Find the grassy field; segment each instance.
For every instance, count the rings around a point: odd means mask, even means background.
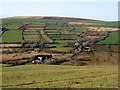
[[[22,38],[22,30],[9,30],[5,32],[2,36],[2,37],[0,37],[1,38],[2,38],[2,42],[22,42],[23,41]]]
[[[63,39],[67,39],[65,40],[69,39],[67,40],[72,39],[70,40],[75,39],[83,39],[80,37],[75,36],[77,35],[70,35],[72,34],[68,35],[64,34],[65,35],[60,35],[52,34],[54,35],[49,35],[49,37],[52,37],[50,38],[58,40]]]
[[[45,41],[49,42],[53,42],[53,40],[47,36],[44,30],[42,29],[38,31],[40,32],[40,33],[45,40]]]
[[[61,22],[59,23],[64,22],[62,23],[67,22],[69,21],[65,20],[59,20],[45,19],[40,19],[26,18],[9,18],[7,19],[3,19],[2,21],[3,23],[16,22],[20,22],[24,23],[22,22],[28,23],[33,22],[31,23],[41,22],[39,23],[43,22],[41,23],[46,22]]]
[[[71,46],[67,47],[64,47],[68,45],[67,43],[59,43],[57,44],[44,44],[44,47],[51,50],[57,50],[62,51],[71,50],[75,47],[69,47]],[[52,48],[49,48],[50,47]]]
[[[29,29],[29,28],[26,30],[24,30],[23,35],[25,41],[37,41],[35,42],[40,41],[39,32],[38,30],[34,29]]]
[[[25,42],[26,41],[37,41],[35,42],[40,41],[40,39],[38,35],[24,35]]]
[[[118,31],[114,31],[116,32],[112,32],[108,35],[110,36],[108,37],[104,40],[97,43],[98,44],[116,44],[120,43],[118,40],[119,36],[118,35],[120,32]]]
[[[11,23],[13,24],[8,24],[6,28],[12,30],[13,29],[17,29],[21,26],[23,26],[19,23]]]
[[[82,38],[78,36],[80,33],[86,31],[84,28],[80,28],[76,27],[73,31],[73,27],[69,27],[63,26],[61,29],[61,26],[54,25],[58,27],[57,28],[51,27],[53,28],[48,27],[51,29],[48,30],[47,28],[45,31],[48,36],[56,42],[61,43],[75,42],[77,40],[81,40]]]
[[[80,20],[76,21],[66,20],[60,20],[46,19],[42,19],[24,18],[17,18],[18,17],[14,18],[4,19],[2,20],[3,24],[3,28],[4,27],[8,29],[2,36],[3,39],[2,42],[22,42],[22,34],[21,36],[22,30],[17,30],[18,28],[27,24],[26,29],[23,34],[24,39],[27,43],[27,41],[37,42],[43,40],[49,43],[53,42],[62,44],[71,42],[74,43],[78,41],[78,40],[82,40],[85,38],[80,37],[79,34],[83,32],[86,32],[87,29],[83,27],[85,26],[98,27],[116,27],[118,26],[118,22],[111,22],[96,20]],[[97,42],[97,44],[118,44],[118,36],[117,32],[112,32],[108,35],[110,36],[105,39],[105,40]],[[77,22],[101,24],[102,25],[73,25],[67,24],[70,22]],[[16,31],[15,31],[11,29],[16,29]],[[56,47],[59,49],[62,47]],[[57,49],[55,48],[50,48],[53,49]],[[63,50],[65,48],[64,46]],[[0,39],[1,41],[1,37]],[[68,47],[67,49],[69,49]]]
[[[20,65],[22,66],[7,67],[3,67],[2,74],[3,75],[2,77],[3,85],[1,85],[5,88],[118,88],[118,67],[116,66],[73,66],[55,65]]]
[[[74,48],[72,47],[58,47],[54,48],[49,48],[50,50],[54,50],[65,51],[72,50]]]

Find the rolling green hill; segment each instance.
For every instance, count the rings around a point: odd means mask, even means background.
[[[119,44],[118,40],[119,36],[118,34],[120,31],[114,30],[113,32],[112,29],[117,29],[118,25],[117,26],[118,22],[110,22],[97,20],[83,19],[79,18],[57,17],[47,17],[33,16],[28,17],[16,17],[6,18],[2,19],[2,25],[0,33],[1,46],[4,45],[1,52],[2,59],[1,64],[2,62],[2,88],[12,88],[16,89],[20,88],[24,89],[29,88],[37,88],[35,89],[44,88],[72,88],[92,88],[107,88],[112,88],[110,89],[118,88],[118,65],[117,67],[119,49],[118,51],[118,45],[99,45],[102,44]],[[31,64],[31,61],[38,59],[33,58],[37,55],[43,55],[52,55],[52,59],[46,59],[47,64],[42,62],[39,64]],[[97,31],[94,27],[98,29],[101,27],[111,29],[111,31],[103,31],[105,30]],[[85,46],[80,46],[76,49],[74,49],[77,41],[79,45],[82,42]],[[94,48],[89,51],[82,50],[76,50],[81,48],[82,47],[86,47],[82,49],[90,48]],[[18,45],[18,48],[5,48],[4,47],[9,47],[10,44],[13,47]],[[83,23],[88,23],[86,24],[69,24],[72,22]],[[48,65],[50,60],[57,62],[53,64]],[[98,38],[97,39],[96,43],[94,38]],[[92,27],[92,30],[88,29]],[[24,46],[21,48],[22,44]]]
[[[53,47],[51,48],[47,48],[54,50],[58,48],[62,50],[63,49],[67,48],[69,50],[72,48],[74,48],[74,44],[73,46],[66,46],[70,43],[72,43],[73,44],[79,40],[83,40],[85,38],[78,35],[82,34],[80,33],[87,32],[87,29],[83,27],[107,27],[114,28],[118,27],[118,22],[109,22],[96,20],[84,19],[75,18],[51,17],[43,17],[45,18],[37,17],[29,17],[25,18],[21,17],[15,17],[13,18],[6,18],[2,19],[2,28],[8,29],[8,30],[4,32],[1,36],[2,40],[3,43],[18,42],[39,42],[43,41],[47,43],[45,45],[45,48],[49,47]],[[97,44],[117,44],[118,42],[118,37],[117,32],[111,32],[107,38],[105,40],[97,42]],[[73,24],[69,24],[69,22],[73,22],[88,23],[93,23],[93,25],[85,25]],[[57,46],[56,44],[57,42]],[[95,24],[97,25],[94,25]]]

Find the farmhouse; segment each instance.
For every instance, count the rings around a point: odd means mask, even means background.
[[[52,60],[52,55],[37,55],[33,57],[33,59],[32,63],[35,64],[39,64],[43,63],[47,60],[50,61],[51,60],[52,62],[53,58]]]

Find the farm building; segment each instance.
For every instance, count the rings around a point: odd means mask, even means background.
[[[32,63],[35,64],[40,64],[48,62],[51,62],[55,60],[52,58],[52,55],[37,55],[33,57],[33,59]]]

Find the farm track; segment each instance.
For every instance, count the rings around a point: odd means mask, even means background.
[[[84,76],[85,77],[80,77],[72,78],[64,79],[54,80],[41,82],[37,82],[33,81],[35,82],[25,83],[13,85],[4,85],[0,87],[6,87],[15,86],[19,86],[28,85],[42,83],[47,83],[56,82],[69,80],[80,79],[93,78],[95,78],[96,76]],[[110,74],[98,75],[97,76],[97,77],[110,76],[113,75],[117,75],[119,73],[114,73]]]

